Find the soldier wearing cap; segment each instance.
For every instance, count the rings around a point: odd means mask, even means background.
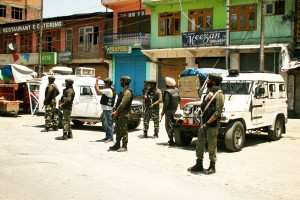
[[[171,146],[175,144],[174,139],[174,131],[172,127],[172,123],[174,122],[174,115],[177,109],[178,105],[180,101],[179,91],[178,88],[175,87],[176,83],[176,82],[173,78],[169,77],[166,77],[166,86],[167,88],[163,95],[163,108],[161,113],[161,117],[163,117],[165,114],[165,128],[169,138],[168,144]]]
[[[72,111],[73,101],[75,96],[75,92],[73,88],[73,82],[75,82],[71,79],[66,79],[65,82],[66,87],[63,91],[63,94],[60,101],[59,108],[63,110],[63,136],[55,138],[58,140],[66,140],[71,139],[73,138],[70,121],[71,121],[70,116]]]
[[[163,102],[162,101],[162,94],[160,89],[156,87],[156,82],[155,80],[151,80],[149,81],[148,82],[149,88],[147,92],[145,93],[144,98],[145,103],[144,120],[144,128],[143,130],[144,134],[139,136],[141,138],[147,138],[148,136],[149,122],[151,117],[154,123],[154,133],[153,137],[154,137],[158,138],[159,128],[159,103]]]
[[[218,74],[213,73],[208,76],[207,84],[208,94],[204,98],[203,103],[201,104],[203,124],[200,128],[196,145],[196,158],[197,156],[196,164],[192,167],[187,170],[193,172],[198,172],[208,174],[212,174],[216,172],[215,165],[216,161],[217,147],[218,132],[220,125],[221,114],[223,109],[224,103],[224,95],[220,87],[220,83],[222,82],[222,77]],[[208,150],[209,154],[210,164],[209,168],[206,171],[203,167],[203,162],[205,146],[206,140],[208,143]]]
[[[121,152],[127,151],[128,137],[128,128],[127,124],[128,118],[128,114],[130,110],[131,104],[133,100],[133,94],[131,88],[129,87],[131,80],[132,79],[128,76],[121,76],[120,81],[121,87],[125,88],[124,89],[124,90],[118,94],[118,97],[116,105],[114,109],[115,110],[112,114],[112,115],[116,120],[115,130],[116,136],[116,141],[114,145],[110,147],[109,146],[109,150]],[[121,145],[121,139],[122,141],[122,148]]]
[[[45,129],[44,129],[40,132],[49,132],[50,130],[51,127],[53,131],[57,131],[58,129],[58,117],[56,109],[56,98],[60,93],[56,85],[54,84],[55,78],[54,76],[48,76],[48,85],[45,91],[45,98],[43,103],[45,107]]]
[[[96,83],[95,87],[97,94],[102,94],[100,102],[104,117],[104,123],[106,123],[101,125],[104,127],[106,133],[106,137],[100,141],[109,142],[113,142],[113,135],[114,131],[112,115],[112,111],[115,103],[116,93],[115,89],[112,86],[113,82],[112,80],[108,78],[104,79],[105,87],[105,89],[99,89],[98,80],[102,78],[101,77],[97,77],[96,79]]]

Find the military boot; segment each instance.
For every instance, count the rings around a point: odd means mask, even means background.
[[[63,136],[55,138],[58,140],[68,140],[68,136],[67,132],[63,132]]]
[[[127,151],[127,144],[123,144],[121,148],[117,150],[119,151],[117,152],[123,152]]]
[[[203,173],[204,171],[203,165],[203,161],[202,159],[198,159],[197,158],[196,163],[193,167],[188,168],[188,171],[194,173]]]
[[[205,169],[205,174],[208,175],[215,173],[216,173],[215,166],[215,161],[211,161],[210,164],[209,168],[206,170]]]
[[[109,150],[114,151],[118,151],[116,150],[120,149],[120,141],[117,140],[115,144],[113,146],[109,147]]]
[[[73,139],[72,131],[68,132],[68,136],[67,134],[68,139]]]
[[[147,130],[144,130],[144,134],[142,135],[137,136],[140,138],[148,138]]]
[[[153,137],[156,138],[158,138],[158,133],[156,133],[158,132],[154,133]]]
[[[58,127],[57,126],[53,126],[52,130],[54,131],[58,131]]]
[[[170,138],[170,140],[168,142],[169,146],[174,146],[175,144],[175,143],[173,139],[174,138]]]
[[[42,132],[50,132],[50,128],[46,127],[44,127],[46,128],[40,131]]]

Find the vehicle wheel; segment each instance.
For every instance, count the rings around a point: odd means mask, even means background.
[[[140,125],[141,121],[141,119],[134,121],[130,123],[128,123],[128,129],[135,129]]]
[[[72,120],[73,124],[76,126],[81,126],[85,123],[84,122],[77,120]]]
[[[104,114],[102,113],[100,117],[101,122],[103,131],[105,132],[106,130],[106,126]]]
[[[174,134],[175,142],[176,144],[182,146],[186,146],[190,145],[191,142],[193,138],[192,137],[185,134],[183,133],[185,132],[181,132],[180,129],[175,128],[174,130]]]
[[[242,150],[245,140],[245,131],[243,125],[240,121],[235,121],[237,122],[230,123],[227,130],[225,137],[225,145],[226,149],[230,151],[235,152]]]
[[[284,123],[282,119],[283,118],[277,117],[275,123],[274,130],[270,130],[268,131],[268,135],[271,140],[275,141],[280,139],[284,130]]]

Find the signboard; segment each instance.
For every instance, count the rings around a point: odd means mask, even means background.
[[[14,26],[0,27],[0,34],[8,34],[12,33],[27,32],[40,30],[40,23],[32,23],[34,24],[29,23],[31,24],[18,25]],[[44,22],[43,25],[43,29],[48,30],[46,29],[62,28],[64,24],[63,21],[53,21],[51,22]]]
[[[57,59],[57,54],[54,52],[43,52],[41,55],[42,63],[41,61],[42,65],[53,64],[57,64],[56,60],[57,61],[56,57]]]
[[[58,55],[58,63],[71,62],[72,58],[72,52],[68,51],[64,52],[59,52]]]
[[[107,54],[129,54],[133,51],[132,50],[131,46],[109,46],[111,47],[106,47],[106,50]]]
[[[182,33],[182,41],[183,47],[194,47],[213,46],[225,46],[226,44],[226,31],[224,30],[218,30],[216,31],[210,31],[192,32],[188,32]]]

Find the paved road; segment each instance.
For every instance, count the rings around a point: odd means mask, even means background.
[[[158,139],[139,139],[138,135],[142,134],[142,125],[136,130],[130,132],[128,145],[129,151],[124,153],[111,152],[107,151],[110,145],[98,141],[104,137],[100,124],[85,126],[80,129],[73,129],[74,139],[66,141],[58,141],[54,138],[63,134],[61,130],[57,132],[40,133],[44,120],[41,116],[21,115],[17,118],[9,117],[0,117],[0,199],[26,200],[51,199],[87,199],[91,200],[98,199],[108,200],[121,199],[155,200],[164,199],[262,199],[299,199],[300,193],[300,157],[300,119],[290,119],[287,128],[287,133],[280,141],[270,142],[266,136],[255,136],[247,137],[246,146],[241,152],[235,153],[226,152],[222,147],[219,148],[217,166],[217,173],[210,176],[189,174],[186,169],[195,163],[195,141],[188,147],[167,147],[167,136],[162,122]],[[207,153],[203,164],[207,167],[209,162]],[[152,121],[149,126],[153,128]]]

